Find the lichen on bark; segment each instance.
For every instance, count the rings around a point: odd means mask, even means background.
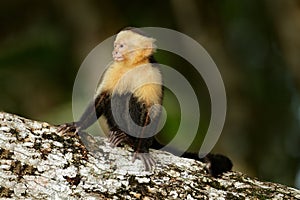
[[[263,182],[238,172],[228,172],[217,178],[212,177],[205,171],[205,164],[197,161],[178,157],[162,151],[150,150],[157,161],[156,169],[151,172],[144,171],[142,162],[138,160],[132,163],[132,152],[129,147],[112,148],[108,143],[106,138],[89,136],[86,132],[78,136],[70,135],[62,135],[57,132],[57,128],[45,122],[38,122],[0,111],[0,197],[10,199],[296,199],[300,199],[300,191],[289,187],[274,183]]]

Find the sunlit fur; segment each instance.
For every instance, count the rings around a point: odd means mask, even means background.
[[[114,43],[114,52],[118,52],[122,55],[124,60],[120,61],[128,67],[130,66],[133,67],[138,65],[145,64],[147,58],[151,55],[152,55],[155,50],[155,44],[154,46],[155,39],[148,37],[143,36],[130,30],[124,30],[126,31],[121,31],[117,36]],[[119,48],[121,44],[125,46],[123,48]]]
[[[133,32],[129,30],[125,31],[121,31],[116,37],[115,44],[119,44],[121,43],[126,46],[122,54],[125,60],[119,61],[114,61],[110,67],[106,71],[104,75],[101,83],[98,90],[98,94],[102,92],[115,93],[123,94],[127,92],[133,93],[134,96],[138,98],[138,100],[145,103],[149,105],[161,104],[162,91],[161,86],[162,82],[162,78],[159,69],[154,67],[149,62],[148,57],[153,54],[154,48],[154,44],[153,46],[154,39],[143,36]]]

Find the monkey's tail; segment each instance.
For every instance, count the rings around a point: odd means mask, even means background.
[[[200,158],[198,154],[193,152],[184,152],[181,156],[181,157],[188,158],[200,161],[204,163],[207,163],[207,167],[206,168],[211,175],[215,177],[217,177],[223,174],[224,173],[232,170],[233,164],[231,160],[226,156],[219,154],[212,154],[210,153],[205,156],[206,157]],[[156,149],[160,149],[164,147],[165,146],[161,144],[156,140],[158,139],[154,138],[152,143],[151,148]],[[176,150],[174,149],[170,149],[170,152],[176,152]]]

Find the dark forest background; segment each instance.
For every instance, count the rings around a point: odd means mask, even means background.
[[[219,67],[226,88],[228,103],[226,124],[214,151],[226,154],[233,160],[235,169],[264,180],[277,182],[300,188],[300,55],[300,0],[196,0],[182,1],[178,0],[162,1],[150,0],[140,1],[134,0],[130,1],[116,0],[109,1],[89,0],[59,0],[47,1],[29,0],[25,1],[11,0],[10,1],[0,1],[0,110],[15,113],[30,118],[57,124],[72,120],[72,90],[77,71],[87,54],[102,41],[113,35],[122,28],[127,26],[146,27],[161,27],[173,29],[188,35],[203,45]],[[164,58],[158,55],[162,62],[175,66],[184,71],[185,67],[179,59]],[[188,78],[195,81],[194,75]]]

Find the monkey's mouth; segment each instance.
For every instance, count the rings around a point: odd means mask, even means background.
[[[123,56],[115,56],[113,57],[115,61],[123,61],[124,60]]]
[[[117,53],[113,53],[113,59],[116,61],[123,61],[124,59],[125,58],[121,55]]]

